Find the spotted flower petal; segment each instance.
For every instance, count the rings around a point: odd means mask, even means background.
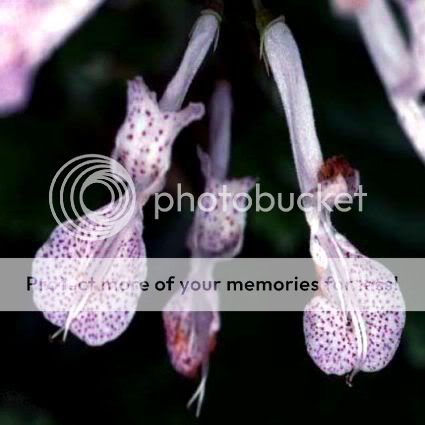
[[[0,60],[0,116],[15,112],[25,106],[29,98],[34,74],[38,67],[49,58],[51,54],[80,23],[90,15],[104,0],[5,0],[0,3],[0,50],[2,54]]]
[[[230,258],[238,255],[242,246],[246,219],[246,204],[248,192],[255,186],[256,180],[250,177],[228,180],[221,180],[214,178],[211,169],[209,156],[201,151],[200,156],[204,172],[209,173],[205,175],[207,183],[205,188],[204,197],[201,202],[202,208],[197,209],[188,241],[189,246],[194,256],[199,257],[214,257]]]
[[[63,332],[64,340],[69,331],[89,345],[101,345],[118,337],[127,329],[136,311],[140,290],[139,286],[119,287],[114,286],[113,282],[135,282],[146,277],[146,254],[142,236],[142,223],[140,215],[136,215],[119,233],[107,239],[96,240],[89,237],[97,232],[96,224],[87,224],[84,232],[69,229],[68,223],[62,224],[55,229],[48,240],[38,251],[33,263],[33,276],[44,284],[34,286],[34,302],[48,320],[60,328],[57,335]],[[87,286],[87,282],[93,281],[93,285]],[[86,285],[79,285],[84,281]]]
[[[163,180],[170,166],[172,147],[176,137],[181,130],[192,122],[201,118],[204,114],[204,108],[202,104],[191,103],[188,107],[178,112],[163,112],[158,106],[155,93],[150,91],[140,76],[129,82],[127,114],[125,121],[118,133],[113,157],[125,167],[135,182],[137,191],[147,193],[162,189]]]
[[[392,360],[398,347],[405,322],[405,307],[403,298],[394,275],[381,264],[363,255],[335,230],[332,235],[332,241],[327,240],[327,236],[317,234],[312,236],[312,240],[325,252],[332,252],[331,248],[325,247],[332,242],[342,257],[335,259],[322,254],[318,260],[320,273],[319,292],[306,306],[304,316],[304,329],[307,351],[320,369],[328,374],[344,375],[355,371],[374,372],[382,369]],[[349,314],[341,308],[336,278],[343,282],[344,298],[346,302],[352,300],[353,304],[345,306]]]

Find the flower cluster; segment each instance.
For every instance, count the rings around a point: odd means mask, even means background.
[[[162,190],[171,163],[173,144],[182,129],[205,116],[204,104],[192,102],[182,109],[188,90],[211,46],[217,42],[221,16],[214,10],[205,10],[197,20],[181,63],[159,101],[140,76],[128,83],[127,115],[117,135],[110,168],[120,167],[125,170],[134,186],[135,208],[125,226],[108,238],[100,237],[98,232],[110,215],[121,199],[112,202],[91,214],[58,226],[37,253],[33,263],[33,274],[52,282],[60,282],[62,277],[74,283],[94,275],[101,280],[144,280],[147,274],[146,250],[143,238],[143,208],[153,194]],[[384,368],[392,359],[398,347],[405,322],[404,300],[394,275],[381,264],[363,255],[333,227],[330,211],[317,202],[315,207],[305,211],[310,233],[310,252],[318,275],[319,289],[304,310],[304,331],[307,350],[316,365],[327,374],[347,375],[349,384],[357,371],[372,372]],[[334,207],[342,193],[355,194],[359,185],[360,174],[340,155],[324,160],[314,121],[312,104],[298,47],[290,30],[282,18],[272,20],[256,0],[261,38],[261,52],[274,77],[285,112],[300,189],[314,198],[320,189]],[[214,195],[217,201],[213,208],[197,208],[187,241],[191,256],[188,281],[212,281],[215,265],[239,254],[243,245],[246,217],[244,208],[234,208],[235,202],[243,204],[256,181],[250,177],[228,179],[230,154],[232,102],[230,85],[222,81],[217,84],[210,107],[210,144],[208,153],[198,150],[202,173],[205,179],[204,194]],[[425,87],[425,75],[422,69],[424,38],[425,6],[417,0],[398,0],[411,28],[411,46],[409,50],[384,0],[334,0],[334,6],[340,13],[355,15],[399,119],[420,154],[425,158],[425,114],[419,102],[419,94]],[[47,292],[34,287],[34,302],[50,322],[59,327],[55,335],[72,333],[90,346],[102,345],[120,336],[128,327],[135,313],[141,292],[138,288],[111,293],[92,289],[65,292],[59,283]],[[210,357],[220,328],[219,299],[216,291],[175,293],[163,309],[163,319],[169,356],[175,370],[189,379],[201,375],[200,385],[189,403],[198,400],[198,414],[204,397]],[[53,22],[66,22],[57,18],[69,2],[21,0],[10,10],[44,29],[43,37],[30,41],[15,37],[12,27],[0,35],[0,44],[11,36],[20,48],[6,53],[0,65],[1,111],[13,111],[27,98],[29,81],[35,69],[72,28],[101,1],[78,1],[63,28],[53,30]],[[231,195],[224,199],[219,195],[225,188]],[[99,266],[100,259],[109,260]],[[10,85],[9,77],[17,80]]]

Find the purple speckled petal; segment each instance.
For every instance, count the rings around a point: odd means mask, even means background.
[[[209,156],[201,152],[200,157],[207,182],[201,203],[203,207],[196,211],[193,225],[189,236],[188,243],[194,257],[213,257],[230,258],[238,255],[242,246],[246,220],[245,197],[255,184],[255,179],[248,177],[222,181],[210,176],[212,175]],[[219,195],[226,192],[228,195]]]
[[[305,308],[304,319],[304,329],[307,349],[314,362],[326,373],[341,375],[357,370],[372,372],[382,369],[391,361],[398,347],[405,321],[405,307],[403,297],[393,274],[381,264],[364,256],[341,235],[335,232],[333,236],[333,242],[341,252],[341,258],[335,260],[326,256],[332,250],[326,246],[329,242],[319,235],[312,238],[312,254],[317,264],[320,275],[320,291]],[[337,281],[344,282],[343,287],[346,311],[341,308]],[[347,277],[338,275],[338,268],[331,268],[331,261],[339,261]],[[356,303],[356,309],[350,309],[350,300]],[[362,335],[361,325],[365,330]],[[356,323],[360,324],[356,331]]]
[[[124,332],[129,325],[135,313],[140,292],[140,286],[120,288],[101,288],[101,282],[132,282],[142,280],[146,277],[146,254],[142,236],[142,222],[140,216],[136,216],[116,235],[108,239],[91,241],[80,238],[77,232],[72,233],[66,224],[60,225],[54,230],[49,239],[38,251],[33,263],[33,274],[38,280],[42,279],[49,287],[34,285],[34,302],[48,320],[60,327],[66,337],[67,331],[71,332],[89,345],[101,345],[116,338]],[[86,287],[70,290],[71,285],[89,281],[93,277],[97,283],[89,289]],[[62,286],[63,281],[67,283],[67,289]]]
[[[204,115],[204,108],[202,104],[190,104],[184,109],[178,112],[163,112],[159,109],[156,98],[156,94],[150,91],[140,76],[128,83],[128,100],[127,115],[124,123],[118,133],[113,157],[125,167],[132,177],[136,185],[137,190],[146,193],[161,189],[162,182],[170,166],[172,146],[179,132],[193,121],[198,120]]]
[[[305,306],[304,319],[304,331],[307,350],[309,354],[317,366],[324,372],[328,374],[344,375],[350,372],[354,369],[356,358],[356,352],[351,325],[346,323],[343,312],[330,303],[325,296],[316,296]]]

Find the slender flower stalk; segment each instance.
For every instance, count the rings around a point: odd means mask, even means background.
[[[188,277],[188,281],[213,281],[214,266],[218,261],[239,255],[243,242],[246,214],[242,209],[234,208],[233,203],[237,204],[237,197],[248,192],[254,186],[254,179],[248,178],[226,180],[230,154],[231,124],[230,118],[232,107],[230,88],[227,83],[222,82],[218,84],[211,103],[210,155],[199,151],[203,174],[206,180],[205,193],[211,194],[218,201],[213,210],[206,205],[206,212],[198,208],[188,238],[188,244],[191,254],[191,269]],[[166,334],[167,346],[172,364],[179,373],[190,378],[196,377],[200,368],[202,376],[199,387],[189,402],[189,406],[198,399],[197,415],[199,415],[204,397],[209,363],[209,357],[216,344],[216,335],[220,327],[218,292],[212,290],[201,292],[188,292],[184,295],[175,294],[164,308],[163,317]],[[224,200],[218,194],[224,191],[231,192]]]
[[[201,14],[194,26],[191,34],[189,43],[177,72],[168,85],[161,99],[159,106],[164,111],[176,111],[180,109],[190,86],[194,78],[212,45],[216,46],[218,41],[221,18],[220,9],[205,9]]]
[[[34,76],[37,70],[77,27],[94,12],[104,0],[5,0],[0,3],[0,49],[2,53],[0,59],[0,115],[6,115],[17,111],[26,106],[30,96]]]
[[[365,0],[361,2],[356,2],[352,0],[334,0],[335,9],[340,11],[344,10],[349,11],[356,21],[358,25],[371,58],[387,93],[390,102],[397,116],[400,125],[419,156],[425,163],[425,110],[420,101],[420,97],[425,87],[425,74],[423,66],[425,62],[425,34],[422,29],[425,18],[425,7],[422,1],[398,1],[402,8],[409,24],[411,43],[407,43],[400,27],[389,5],[387,0]]]
[[[322,207],[313,207],[305,215],[311,231],[310,249],[319,277],[319,292],[305,308],[304,317],[304,328],[307,350],[314,361],[325,373],[338,375],[349,374],[349,383],[358,370],[370,372],[379,370],[386,366],[394,355],[398,346],[405,320],[405,310],[403,298],[392,273],[379,263],[364,256],[332,226],[329,209]],[[323,162],[320,144],[316,133],[310,97],[297,44],[283,19],[273,21],[263,29],[262,38],[264,51],[281,96],[287,120],[299,183],[302,191],[315,195],[320,191],[324,191],[331,208],[335,205],[340,194],[353,193],[357,190],[359,179],[358,173],[341,157],[335,157]]]

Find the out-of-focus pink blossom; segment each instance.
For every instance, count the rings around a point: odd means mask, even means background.
[[[410,35],[408,43],[396,18],[387,0],[367,0],[364,6],[351,10],[351,14],[357,22],[370,55],[386,91],[390,102],[397,116],[400,125],[419,156],[425,163],[425,109],[419,100],[425,88],[425,33],[424,29],[425,17],[425,3],[420,0],[398,0],[408,23]]]
[[[409,35],[409,44],[412,57],[412,71],[415,89],[420,93],[425,90],[425,3],[420,0],[398,0],[398,1],[408,25]]]
[[[39,67],[47,60],[55,49],[89,16],[93,13],[104,0],[2,0],[0,6],[0,115],[6,115],[17,111],[25,107],[31,94],[34,76]]]
[[[336,12],[342,15],[350,15],[355,12],[359,10],[366,5],[369,0],[332,0],[332,4]]]
[[[351,15],[367,5],[367,3],[371,0],[331,0],[332,5],[336,13],[337,13],[344,16],[345,15]]]

